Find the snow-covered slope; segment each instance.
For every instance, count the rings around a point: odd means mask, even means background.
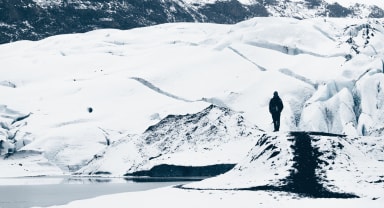
[[[281,131],[318,131],[358,136],[363,135],[383,138],[384,120],[384,84],[384,28],[382,19],[324,19],[256,18],[233,25],[190,23],[166,24],[130,30],[97,30],[82,34],[61,35],[34,42],[24,41],[0,45],[1,138],[2,143],[1,154],[8,156],[0,164],[8,168],[8,172],[1,172],[2,176],[21,175],[33,175],[29,169],[8,165],[12,158],[21,158],[20,163],[24,168],[29,164],[49,164],[49,174],[56,167],[56,174],[74,172],[86,166],[95,156],[99,157],[102,152],[113,155],[113,147],[120,148],[118,144],[137,152],[137,147],[144,144],[143,140],[151,138],[148,151],[140,152],[146,156],[141,157],[135,153],[112,164],[106,156],[93,162],[105,160],[100,169],[95,166],[84,169],[84,173],[105,172],[121,174],[129,170],[142,170],[153,167],[152,161],[163,162],[169,156],[173,163],[186,163],[187,159],[175,156],[176,150],[191,151],[202,147],[187,142],[193,126],[189,126],[158,138],[147,131],[149,126],[159,126],[173,115],[200,115],[211,104],[229,109],[235,114],[243,117],[246,122],[267,132],[272,131],[271,118],[268,111],[268,103],[274,90],[278,90],[285,105],[282,115]],[[168,140],[170,154],[160,156],[156,139]],[[225,143],[231,144],[241,137],[233,137],[223,128],[218,128],[215,136],[226,135]],[[41,163],[19,155],[30,152],[36,158],[41,157]],[[144,161],[143,165],[126,165],[126,160]],[[225,126],[229,129],[238,129],[230,118]],[[207,165],[204,159],[194,161],[195,165]],[[235,162],[246,152],[240,152],[230,163]],[[209,150],[218,141],[214,139],[213,144],[207,144]],[[260,138],[251,136],[249,141],[255,141]],[[220,159],[212,157],[211,164]],[[229,160],[226,155],[219,160]],[[254,131],[244,127],[246,132]],[[119,164],[123,169],[115,169]],[[180,146],[177,150],[172,145]],[[217,154],[228,154],[224,151]],[[150,162],[145,160],[154,157]]]
[[[195,189],[226,189],[284,191],[297,193],[312,197],[338,198],[339,197],[364,197],[379,198],[383,196],[384,192],[382,187],[384,176],[381,172],[384,168],[382,157],[384,151],[382,145],[377,145],[377,140],[373,139],[346,137],[347,136],[319,133],[293,132],[287,134],[263,135],[244,159],[240,163],[227,173],[219,176],[183,186],[184,188]],[[366,145],[361,145],[361,141],[365,141]],[[363,146],[370,147],[368,151]]]
[[[138,138],[130,135],[129,139],[124,138],[114,143],[85,167],[77,172],[77,174],[93,174],[132,175],[137,175],[139,171],[145,171],[160,165],[193,166],[205,166],[225,164],[237,164],[245,155],[248,150],[259,138],[260,130],[245,121],[243,116],[228,109],[216,107],[212,105],[197,114],[177,115],[170,115],[155,125],[151,126]],[[160,177],[160,172],[156,174]]]

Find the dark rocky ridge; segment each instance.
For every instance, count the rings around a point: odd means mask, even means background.
[[[138,171],[133,173],[125,174],[125,176],[138,176],[159,177],[210,177],[218,175],[226,172],[233,168],[236,164],[220,164],[204,166],[184,166],[170,165],[165,164],[159,165],[154,167],[147,171]]]
[[[316,173],[316,170],[320,168],[319,164],[328,162],[318,158],[323,154],[318,149],[311,144],[314,139],[312,136],[316,135],[336,137],[343,137],[343,135],[338,135],[316,132],[291,132],[292,140],[292,148],[295,156],[293,157],[294,163],[288,177],[282,180],[282,186],[271,186],[253,187],[246,190],[263,190],[284,191],[296,193],[309,197],[320,198],[356,198],[356,195],[349,193],[332,192],[323,186],[324,179]]]
[[[249,187],[240,187],[236,188],[236,185],[231,185],[230,188],[222,188],[199,185],[191,187],[187,185],[179,186],[179,188],[201,190],[238,190],[261,191],[273,191],[293,193],[306,197],[315,198],[358,198],[360,195],[341,188],[335,188],[335,181],[329,178],[328,172],[341,168],[337,166],[354,159],[349,156],[343,159],[342,152],[349,148],[343,145],[352,145],[345,141],[349,140],[346,135],[341,135],[318,132],[289,132],[286,136],[280,135],[281,136],[264,134],[256,144],[254,149],[249,152],[248,159],[243,164],[239,164],[230,170],[230,172],[242,172],[238,177],[243,177],[247,168],[256,169],[250,173],[258,173],[262,175],[264,169],[276,169],[275,174],[271,173],[270,179],[256,185],[252,186],[249,180]],[[280,176],[279,170],[287,168],[289,174]],[[289,150],[284,149],[281,142],[289,144]],[[348,167],[346,172],[352,172],[354,167]],[[368,183],[383,183],[379,180]],[[259,164],[253,167],[252,163]],[[286,164],[284,160],[290,161]],[[280,166],[285,163],[284,167]],[[225,184],[225,181],[220,182]],[[289,157],[286,153],[289,153]]]

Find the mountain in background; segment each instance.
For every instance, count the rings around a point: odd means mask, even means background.
[[[171,22],[189,22],[236,23],[254,17],[265,17],[269,16],[302,18],[321,17],[384,18],[383,5],[375,5],[372,1],[361,3],[352,3],[346,4],[341,1],[319,0],[206,0],[128,0],[95,0],[91,1],[79,0],[0,0],[0,44],[20,40],[37,40],[57,34],[78,33],[103,28],[127,29]]]

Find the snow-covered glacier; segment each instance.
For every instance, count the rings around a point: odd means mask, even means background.
[[[245,158],[253,157],[254,147],[263,137],[273,138],[271,119],[268,110],[268,103],[274,91],[278,91],[284,103],[280,138],[289,138],[289,132],[320,132],[339,135],[347,135],[347,141],[353,146],[359,145],[359,151],[368,152],[376,167],[381,168],[382,141],[384,129],[384,22],[380,19],[346,19],[318,18],[301,20],[290,18],[253,18],[233,25],[196,23],[173,23],[129,30],[104,29],[85,33],[53,36],[40,41],[21,41],[0,45],[0,90],[1,98],[0,105],[1,177],[74,174],[104,174],[122,176],[149,170],[162,164],[183,166],[240,165]]]

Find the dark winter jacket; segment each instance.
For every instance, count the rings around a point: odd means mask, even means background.
[[[270,101],[269,106],[269,110],[271,114],[275,114],[279,113],[279,115],[282,111],[284,106],[283,107],[283,103],[281,99],[278,95],[275,95]]]

